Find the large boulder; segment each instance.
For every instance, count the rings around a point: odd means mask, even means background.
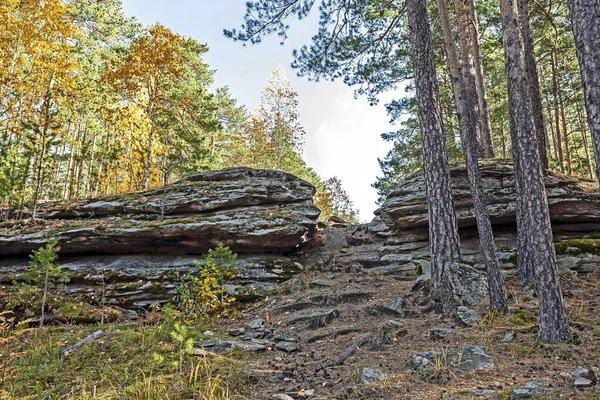
[[[600,194],[585,191],[585,181],[550,172],[545,178],[545,182],[553,229],[557,232],[583,231],[592,232],[600,229]],[[428,217],[424,177],[420,171],[402,181],[388,197],[380,209],[375,212],[389,228],[397,232],[416,230],[426,230],[428,226]],[[493,226],[516,226],[516,198],[512,163],[495,161],[480,161],[480,168],[487,206]],[[451,167],[451,181],[459,228],[467,228],[476,226],[466,168],[463,164]]]
[[[25,256],[42,245],[51,231],[60,237],[60,255],[95,254],[200,254],[222,242],[236,252],[253,253],[278,253],[292,251],[304,241],[307,233],[314,231],[320,210],[311,203],[316,190],[312,185],[292,175],[283,172],[237,167],[197,174],[161,189],[77,202],[61,202],[45,204],[39,207],[38,219],[34,223],[23,220],[4,223],[0,228],[0,256]]]

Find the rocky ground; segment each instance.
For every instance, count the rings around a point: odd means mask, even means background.
[[[0,307],[10,305],[13,286],[27,267],[27,254],[42,243],[50,230],[61,236],[60,262],[71,278],[67,290],[49,295],[46,323],[62,324],[111,322],[111,337],[122,337],[124,324],[132,324],[142,339],[149,338],[146,327],[151,304],[163,304],[172,298],[179,276],[193,270],[204,252],[221,241],[238,253],[239,271],[224,286],[239,302],[240,311],[235,317],[219,319],[214,327],[194,331],[194,358],[216,362],[231,354],[242,357],[247,385],[241,392],[248,399],[520,399],[531,398],[600,399],[600,387],[596,383],[600,360],[600,194],[587,189],[585,182],[550,173],[546,181],[562,287],[575,340],[564,346],[544,346],[536,342],[537,307],[535,298],[519,289],[515,281],[516,253],[514,186],[510,164],[495,162],[481,166],[487,201],[494,227],[499,258],[507,284],[511,309],[507,315],[489,315],[485,301],[487,290],[464,166],[451,168],[462,252],[461,277],[456,283],[466,306],[447,318],[438,318],[425,298],[430,269],[425,196],[422,175],[416,174],[398,186],[369,224],[351,225],[339,221],[317,222],[318,210],[312,205],[313,187],[289,174],[240,168],[198,174],[162,190],[70,203],[55,203],[42,206],[41,218],[34,222],[25,219],[0,223]],[[157,352],[172,340],[158,322],[154,345]],[[53,369],[63,361],[56,358],[37,387],[54,388]],[[110,358],[123,356],[116,338]],[[39,359],[26,359],[34,378]],[[105,354],[106,341],[87,351]],[[100,367],[86,382],[100,379],[105,374]],[[126,357],[122,361],[125,375],[131,380]],[[55,357],[56,345],[44,357]],[[151,364],[151,354],[139,361]],[[31,390],[25,380],[20,390]]]
[[[205,334],[206,340],[198,342],[198,354],[220,353],[233,346],[255,354],[248,361],[248,371],[255,381],[247,398],[258,399],[471,399],[524,399],[539,395],[546,399],[600,399],[600,387],[595,386],[595,374],[600,365],[600,271],[581,278],[568,273],[562,276],[566,304],[575,337],[574,343],[562,346],[547,346],[536,343],[536,303],[534,298],[518,290],[512,271],[506,273],[512,312],[504,316],[489,314],[485,304],[459,310],[456,318],[441,319],[421,306],[422,293],[414,290],[414,277],[386,276],[376,271],[358,267],[353,263],[338,262],[323,270],[302,272],[293,279],[279,286],[276,294],[248,307],[233,320],[225,320],[219,328]]]

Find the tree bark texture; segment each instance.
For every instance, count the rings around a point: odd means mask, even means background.
[[[452,264],[460,259],[460,249],[455,212],[451,189],[446,147],[440,108],[438,86],[435,68],[428,13],[426,7],[426,0],[407,0],[406,4],[407,10],[414,69],[415,83],[423,145],[424,169],[429,217],[429,233],[432,262],[431,285],[431,294],[434,299],[444,302],[444,306],[452,307],[454,301],[451,284],[447,281],[448,270]]]
[[[474,0],[467,0],[468,21],[470,25],[473,61],[475,69],[475,77],[476,81],[478,102],[480,113],[478,122],[480,127],[479,137],[478,138],[480,145],[480,158],[494,158],[495,155],[489,110],[486,94],[485,82],[479,37],[477,13]]]
[[[535,263],[536,288],[539,304],[539,324],[538,341],[555,344],[567,341],[571,338],[567,319],[565,314],[563,300],[559,285],[555,251],[547,201],[543,180],[541,164],[534,135],[534,126],[529,92],[518,19],[517,0],[500,0],[507,81],[513,152],[515,160],[515,180],[523,186],[518,196],[523,198],[524,208],[524,221],[529,228],[526,232],[520,231],[518,235],[528,234],[532,256]]]
[[[536,60],[534,50],[534,40],[531,32],[529,10],[529,0],[518,0],[520,26],[523,39],[525,62],[526,71],[531,100],[535,131],[540,159],[543,171],[548,170],[548,160],[546,151],[548,138],[546,128],[544,121],[540,86]]]
[[[600,2],[596,0],[568,0],[569,7],[575,40],[575,45],[583,83],[587,116],[596,162],[596,178],[600,183]]]
[[[503,281],[500,271],[489,214],[485,202],[483,188],[478,164],[477,139],[480,126],[476,81],[471,49],[472,36],[471,28],[468,24],[468,13],[456,13],[460,16],[459,23],[459,39],[462,57],[462,74],[458,75],[458,58],[455,44],[452,38],[447,6],[444,0],[437,0],[437,4],[449,63],[457,76],[453,81],[453,90],[458,111],[464,153],[476,219],[487,275],[491,310],[504,313],[508,310]],[[462,0],[455,0],[455,8],[464,10],[465,5]]]

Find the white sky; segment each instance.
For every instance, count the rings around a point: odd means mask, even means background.
[[[123,0],[126,15],[135,17],[145,24],[161,23],[178,33],[208,44],[210,50],[204,59],[216,72],[216,87],[228,86],[232,95],[251,112],[259,103],[261,92],[270,73],[279,65],[283,66],[294,89],[299,93],[299,114],[306,132],[303,156],[308,165],[315,169],[323,180],[335,175],[341,178],[344,186],[360,213],[360,220],[365,221],[371,220],[376,206],[377,192],[370,186],[381,173],[376,158],[383,158],[391,147],[378,136],[393,129],[388,122],[383,103],[371,108],[365,98],[354,99],[352,89],[341,82],[310,82],[305,78],[296,78],[296,72],[289,67],[292,61],[292,50],[310,42],[310,38],[316,33],[316,6],[310,19],[293,23],[285,46],[279,46],[279,38],[275,36],[269,38],[259,45],[245,47],[222,36],[223,28],[236,28],[240,26],[245,9],[245,0]]]

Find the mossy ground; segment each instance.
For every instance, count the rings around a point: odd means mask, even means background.
[[[2,357],[11,354],[20,354],[7,367],[15,372],[11,380],[0,379],[0,399],[167,399],[236,399],[242,393],[247,377],[244,373],[243,355],[234,352],[224,356],[197,357],[182,349],[181,344],[171,334],[175,326],[154,315],[141,323],[93,325],[57,325],[33,329],[14,339],[0,351],[0,368],[3,364]],[[64,349],[100,329],[105,332],[100,338],[84,345],[79,350],[65,356]],[[200,340],[206,327],[203,323],[188,327],[188,338]],[[183,362],[179,365],[180,355]]]

